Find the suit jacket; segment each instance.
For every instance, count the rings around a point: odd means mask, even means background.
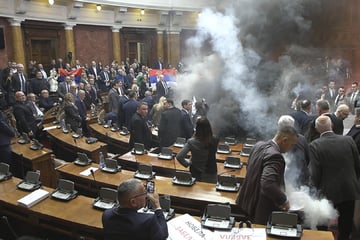
[[[82,119],[80,117],[78,109],[75,104],[69,103],[65,103],[64,107],[65,117],[65,122],[66,124],[70,124],[71,129],[74,131],[76,131],[79,127],[81,124]]]
[[[117,115],[119,123],[119,127],[121,127],[125,126],[125,117],[124,108],[123,110],[124,105],[128,100],[129,102],[129,98],[125,95],[121,96],[120,95],[119,102],[118,111],[118,115]]]
[[[136,112],[132,117],[131,119],[130,126],[130,138],[129,143],[131,148],[135,147],[134,146],[134,143],[140,143],[144,144],[145,149],[150,149],[151,147],[152,134],[146,122],[146,119],[142,118],[142,116]]]
[[[357,91],[354,96],[353,102],[352,99],[352,93],[354,92],[349,93],[347,96],[347,101],[349,106],[352,113],[354,113],[354,111],[355,105],[358,99],[360,99],[360,91]]]
[[[113,88],[112,87],[109,91],[108,97],[109,99],[109,112],[114,112],[116,115],[118,112],[120,96],[117,90]]]
[[[163,240],[167,239],[168,235],[168,231],[167,224],[165,218],[161,209],[155,210],[154,214],[138,213],[135,209],[117,208],[113,208],[104,211],[102,218],[103,229],[104,233],[104,240],[116,240],[121,239],[128,240],[132,239],[141,240]]]
[[[50,85],[48,81],[46,79],[42,78],[41,80],[36,78],[32,78],[29,83],[29,92],[31,92],[37,95],[41,95],[40,94],[43,89],[47,89],[49,92],[50,86]]]
[[[28,134],[31,130],[35,135],[37,131],[36,120],[30,107],[24,103],[17,102],[14,106],[13,111],[14,117],[15,115],[17,130],[18,128],[19,133],[26,133]]]
[[[324,132],[321,136],[310,144],[310,160],[309,169],[312,182],[317,189],[336,205],[342,202],[360,199],[360,185],[358,181],[360,174],[360,163],[359,154],[355,142],[351,137],[338,135],[331,132]]]
[[[264,142],[258,142],[252,149],[249,157],[246,176],[239,194],[238,196],[237,203],[253,222],[259,224],[266,224],[270,215],[274,211],[281,211],[280,206],[286,202],[287,198],[283,191],[285,162],[283,157],[276,143],[271,140]]]
[[[343,135],[343,134],[344,129],[343,120],[339,118],[334,114],[336,113],[332,113],[327,116],[329,116],[331,120],[333,125],[332,128],[333,132],[336,134]]]
[[[14,90],[14,92],[21,91],[21,86],[20,77],[18,72],[17,72],[13,74],[12,79],[12,87]],[[25,73],[23,73],[25,80],[25,90],[24,92],[26,96],[27,94],[28,92],[29,94],[28,88],[28,84],[27,77]]]
[[[97,80],[97,76],[99,75],[101,71],[99,67],[98,66],[94,67],[96,68],[96,75],[95,72],[92,66],[89,66],[88,70],[89,74],[91,74],[95,76],[95,80]]]
[[[347,136],[351,136],[355,142],[357,146],[359,154],[360,152],[360,127],[355,125],[353,125],[347,134]]]
[[[48,111],[51,107],[52,108],[55,102],[56,101],[52,98],[51,97],[45,98],[41,96],[39,98],[39,106],[40,108],[44,108],[44,112]]]
[[[57,91],[60,97],[64,99],[65,95],[67,92],[67,88],[66,84],[68,84],[64,81],[62,82],[58,85],[58,89]],[[70,85],[69,88],[70,90]],[[69,84],[71,84],[70,82]]]
[[[194,132],[194,127],[191,119],[190,116],[186,110],[182,109],[181,112],[182,117],[181,118],[181,134],[180,136],[187,139],[191,138]]]
[[[125,104],[124,102],[123,108],[124,120],[125,120],[124,124],[129,130],[130,128],[130,124],[132,116],[133,116],[137,109],[138,103],[135,99],[129,99]]]
[[[301,110],[299,111],[295,111],[290,114],[294,119],[295,121],[295,127],[299,133],[303,134],[307,131],[310,126],[310,125],[312,118],[310,115],[305,112]]]
[[[162,112],[160,122],[158,129],[159,143],[160,147],[168,147],[175,143],[176,139],[181,135],[181,110],[175,107],[172,107]]]
[[[3,146],[9,146],[11,141],[11,138],[15,137],[15,132],[13,128],[10,125],[7,118],[4,113],[0,110],[0,147]]]
[[[161,81],[158,81],[156,84],[156,91],[158,100],[161,96],[163,96],[167,97],[167,96],[164,86]]]
[[[97,81],[99,88],[102,92],[105,92],[109,91],[110,88],[110,84],[111,76],[110,72],[102,72],[104,71],[100,72],[99,76],[99,80]],[[105,77],[106,73],[108,76],[108,81],[106,81],[106,75]]]
[[[86,120],[87,113],[86,106],[84,101],[81,101],[81,100],[78,96],[75,100],[75,104],[78,110],[78,112],[82,120],[82,121]]]

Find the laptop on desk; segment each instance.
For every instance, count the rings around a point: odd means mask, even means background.
[[[106,209],[110,209],[114,207],[118,206],[118,199],[117,190],[109,188],[105,188],[103,186],[100,190],[99,195],[99,197],[94,200],[93,207],[104,210]]]
[[[167,160],[172,160],[173,158],[173,153],[171,148],[167,147],[163,147],[161,150],[162,151],[158,154],[158,158],[160,159]]]
[[[102,171],[111,173],[115,173],[121,170],[121,168],[122,167],[118,166],[117,160],[109,158],[107,158],[103,161],[105,162],[105,166],[101,168]]]
[[[231,209],[230,205],[218,204],[208,204],[205,212],[203,215],[201,223],[202,226],[208,228],[212,229],[227,230],[231,230],[235,223],[235,221],[234,217],[231,217]]]
[[[0,163],[0,181],[6,180],[12,177],[12,173],[10,171],[10,166],[8,164],[1,162]]]
[[[243,164],[240,159],[240,158],[232,156],[227,156],[225,162],[224,161],[224,166],[225,168],[240,169],[242,168]]]
[[[140,143],[134,143],[134,147],[132,151],[131,152],[132,154],[141,155],[145,154],[146,152],[145,147],[144,149],[144,144]]]
[[[141,179],[146,180],[154,178],[155,174],[156,173],[152,171],[152,165],[143,164],[139,163],[138,168],[139,169],[135,172],[134,177]]]
[[[18,185],[17,183],[17,188],[28,191],[32,191],[37,189],[41,187],[41,182],[39,181],[40,177],[40,173],[38,172],[32,171],[28,171],[23,181],[21,181]]]
[[[225,137],[225,144],[230,145],[236,145],[237,143],[236,139],[232,137]]]
[[[77,152],[77,156],[78,156],[76,160],[75,159],[74,164],[82,166],[86,166],[90,164],[91,164],[92,161],[91,161],[85,153]]]
[[[241,151],[240,155],[243,156],[248,157],[250,154],[250,150],[251,152],[252,147],[248,147],[244,146]]]
[[[77,195],[77,191],[74,190],[74,182],[67,180],[63,179],[59,179],[57,188],[51,195],[53,198],[65,201],[68,201],[76,197]]]
[[[303,229],[301,225],[302,224],[298,224],[298,215],[294,213],[284,212],[278,211],[274,211],[271,215],[266,228],[266,232],[268,235],[282,237],[291,238],[295,238],[300,239],[302,234]]]
[[[172,183],[179,185],[188,186],[192,186],[195,182],[196,179],[193,177],[189,171],[177,171],[176,170],[175,175],[172,180]]]
[[[229,145],[225,144],[219,144],[217,151],[217,153],[224,154],[230,154],[231,152],[231,148],[230,150]]]
[[[218,175],[218,180],[216,186],[216,190],[223,191],[233,192],[237,192],[240,188],[240,184],[235,176],[226,176]]]
[[[185,138],[178,137],[176,140],[176,141],[173,146],[175,147],[182,148],[185,146],[186,140]]]
[[[244,146],[245,145],[247,147],[253,147],[256,143],[256,139],[252,138],[246,138]]]

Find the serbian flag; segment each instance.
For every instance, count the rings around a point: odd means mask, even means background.
[[[75,78],[75,81],[77,85],[80,81],[81,80],[81,76],[83,69],[81,67],[77,69],[75,69],[71,71],[70,72],[65,69],[61,68],[58,69],[58,70],[60,77],[61,81],[64,81],[65,77],[70,75],[74,74]]]
[[[164,70],[156,69],[150,69],[149,72],[149,78],[151,83],[155,83],[157,82],[157,78],[158,74],[163,74],[164,76],[165,81],[170,82],[175,82],[176,80],[176,76],[177,72],[176,68],[172,68],[170,69],[162,69]]]

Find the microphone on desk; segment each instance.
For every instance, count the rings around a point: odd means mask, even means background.
[[[73,138],[73,140],[75,144],[76,145],[77,145],[77,141],[76,138]]]
[[[219,177],[220,177],[225,174],[227,173],[236,171],[236,169],[232,169],[230,170],[224,171],[217,175],[217,182],[219,182]],[[230,176],[233,177],[233,176],[234,175]]]
[[[92,169],[90,169],[91,174],[93,178],[94,182],[96,188],[99,188],[98,184],[95,177],[94,170]]]

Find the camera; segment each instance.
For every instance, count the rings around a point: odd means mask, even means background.
[[[148,193],[154,193],[155,188],[155,184],[154,181],[147,181],[146,185],[146,189]]]

